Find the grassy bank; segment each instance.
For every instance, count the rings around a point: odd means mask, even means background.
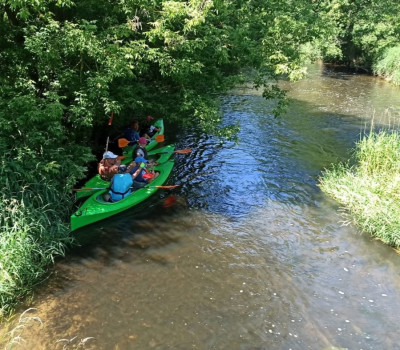
[[[400,46],[396,46],[386,50],[379,60],[374,64],[373,69],[374,73],[385,78],[386,80],[390,81],[396,85],[400,85]]]
[[[339,164],[324,172],[320,179],[320,188],[334,198],[343,205],[354,221],[361,229],[388,244],[397,248],[400,246],[400,136],[398,132],[383,131],[377,132],[371,130],[369,134],[362,138],[356,145],[352,158],[348,164]]]
[[[54,189],[42,183],[25,186],[16,196],[10,197],[4,190],[0,194],[0,317],[9,314],[17,304],[32,291],[33,287],[43,279],[48,271],[49,265],[53,262],[55,257],[64,254],[65,247],[72,241],[69,235],[69,229],[66,225],[68,213],[67,208],[71,205],[70,200]]]

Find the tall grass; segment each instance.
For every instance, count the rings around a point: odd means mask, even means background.
[[[400,134],[396,131],[383,131],[375,132],[373,128],[357,143],[351,159],[347,164],[339,164],[325,171],[321,177],[319,185],[322,190],[330,195],[343,205],[354,221],[361,229],[388,244],[400,249]]]
[[[16,184],[7,184],[0,193],[0,316],[6,316],[32,289],[46,274],[47,269],[56,256],[63,255],[66,246],[72,242],[69,236],[68,219],[71,200],[60,191],[43,182],[20,187]],[[9,181],[8,176],[1,177]],[[3,170],[0,175],[5,175]]]
[[[396,46],[386,50],[381,58],[374,64],[373,69],[376,74],[384,77],[388,80],[393,82],[396,85],[400,85],[400,46]]]

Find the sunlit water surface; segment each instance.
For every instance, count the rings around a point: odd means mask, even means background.
[[[399,349],[400,299],[400,257],[394,250],[362,234],[353,225],[344,225],[338,204],[321,192],[317,185],[322,170],[331,164],[347,159],[349,152],[374,117],[375,127],[398,127],[399,90],[379,79],[332,71],[316,66],[307,80],[285,86],[292,101],[288,114],[278,120],[271,116],[272,103],[261,98],[261,92],[246,88],[238,89],[223,98],[224,123],[241,123],[240,142],[220,144],[219,139],[187,131],[176,138],[177,149],[191,147],[194,151],[188,155],[175,155],[176,165],[169,182],[183,184],[178,190],[160,192],[146,203],[117,217],[85,228],[79,235],[89,243],[58,263],[46,286],[40,290],[32,306],[37,308],[25,314],[41,318],[43,325],[33,319],[21,332],[25,341],[14,345],[13,349],[212,349],[373,349]]]

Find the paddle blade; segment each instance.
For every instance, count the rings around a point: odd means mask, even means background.
[[[72,191],[85,191],[100,190],[104,190],[108,188],[82,188],[80,189],[72,189]]]
[[[113,117],[113,112],[111,112],[111,114],[108,125],[110,125],[108,126],[112,125]]]
[[[169,197],[164,200],[164,206],[165,208],[169,208],[175,205],[177,201],[177,200],[175,195],[170,195]]]
[[[128,140],[124,138],[120,138],[122,139],[118,139],[118,146],[119,148],[123,148],[127,146],[131,141]]]
[[[159,134],[161,135],[157,135],[155,138],[156,141],[160,143],[160,142],[164,142],[165,140],[165,138],[163,134]]]
[[[190,149],[184,149],[182,150],[178,150],[174,151],[174,153],[181,154],[187,154],[192,152],[192,150]]]

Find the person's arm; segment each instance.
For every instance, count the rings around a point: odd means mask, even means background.
[[[132,175],[132,180],[135,180],[136,177],[139,176],[140,172],[143,170],[139,167]]]
[[[145,166],[144,162],[143,164],[142,162],[139,167],[132,175],[132,179],[135,180],[136,176],[137,178]]]
[[[103,164],[101,160],[98,164],[97,168],[98,174],[102,174],[101,173],[103,167]]]

